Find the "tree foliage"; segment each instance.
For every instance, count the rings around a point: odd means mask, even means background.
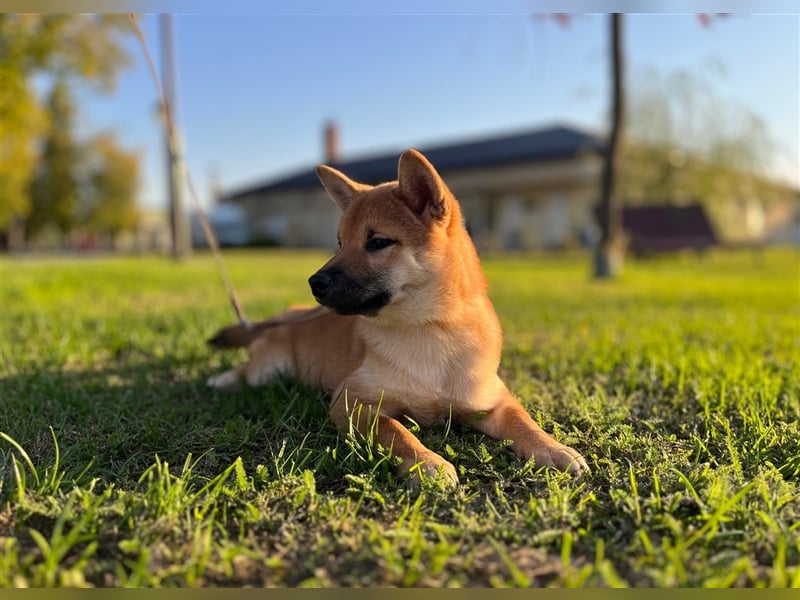
[[[121,42],[121,37],[127,30],[127,19],[124,15],[90,14],[1,14],[0,19],[0,52],[3,62],[26,78],[37,72],[46,72],[78,77],[98,86],[100,90],[107,92],[113,90],[120,68],[128,64],[129,60]]]
[[[96,136],[90,143],[88,149],[89,162],[87,170],[87,187],[86,202],[83,208],[83,219],[88,230],[97,233],[109,235],[112,240],[121,232],[133,230],[138,225],[139,213],[135,201],[139,180],[139,156],[120,147],[112,135],[106,133]]]
[[[62,235],[69,233],[75,225],[79,200],[79,185],[78,174],[81,158],[81,150],[73,136],[73,126],[76,110],[68,86],[63,78],[58,78],[51,91],[48,103],[48,112],[50,122],[41,157],[36,167],[31,187],[32,211],[26,223],[27,234],[33,237],[49,224],[54,225]]]
[[[767,168],[775,148],[764,121],[749,110],[722,96],[709,78],[681,69],[664,74],[650,67],[633,88],[628,117],[629,142],[626,147],[625,168],[621,175],[623,196],[627,202],[661,202],[674,199],[699,199],[714,203],[747,196],[764,197],[769,187]]]
[[[72,81],[77,79],[88,82],[104,93],[113,90],[118,72],[129,62],[122,44],[122,37],[128,30],[124,15],[52,14],[0,14],[0,140],[0,232],[5,232],[16,222],[29,216],[35,207],[30,198],[31,183],[37,159],[37,144],[41,137],[52,130],[48,125],[47,115],[34,91],[33,78],[45,74],[55,81]]]
[[[10,67],[3,59],[0,63],[0,231],[7,230],[15,219],[29,214],[31,206],[28,190],[29,179],[35,163],[36,157],[33,141],[44,131],[46,121],[44,113],[37,104],[34,96],[20,72]]]

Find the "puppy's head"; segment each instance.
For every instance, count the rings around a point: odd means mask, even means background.
[[[434,168],[421,153],[410,148],[399,159],[398,180],[376,186],[357,183],[333,168],[322,165],[316,168],[322,184],[342,213],[338,231],[339,251],[308,280],[317,301],[340,314],[357,314],[372,316],[389,311],[401,311],[403,320],[427,318],[424,313],[434,310],[433,297],[445,273],[445,253],[452,250],[451,237],[466,236],[457,202]]]

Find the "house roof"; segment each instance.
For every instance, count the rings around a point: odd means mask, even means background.
[[[569,126],[554,126],[505,135],[489,137],[458,143],[418,148],[433,164],[441,172],[531,161],[543,161],[573,157],[585,152],[599,153],[604,149],[604,141],[596,135]],[[396,179],[399,151],[353,160],[348,160],[330,164],[358,182],[375,184]],[[235,198],[247,195],[319,187],[319,181],[313,166],[299,170],[293,174],[258,185],[234,191],[229,197]]]

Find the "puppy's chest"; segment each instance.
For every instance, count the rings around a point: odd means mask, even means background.
[[[437,400],[451,402],[467,393],[473,379],[472,364],[476,357],[474,349],[470,347],[469,341],[455,336],[436,332],[426,335],[400,334],[378,340],[372,346],[372,353],[368,359],[374,371],[375,383],[381,382],[384,392],[399,399],[432,401]]]

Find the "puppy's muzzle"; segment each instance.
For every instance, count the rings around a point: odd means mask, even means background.
[[[315,299],[321,304],[342,315],[352,315],[359,314],[367,316],[375,316],[381,308],[390,302],[391,294],[379,278],[372,278],[365,281],[351,276],[338,268],[329,268],[320,270],[310,277],[308,282]]]
[[[330,289],[333,282],[332,276],[327,271],[319,271],[311,276],[308,281],[313,295],[318,300],[323,300]]]

